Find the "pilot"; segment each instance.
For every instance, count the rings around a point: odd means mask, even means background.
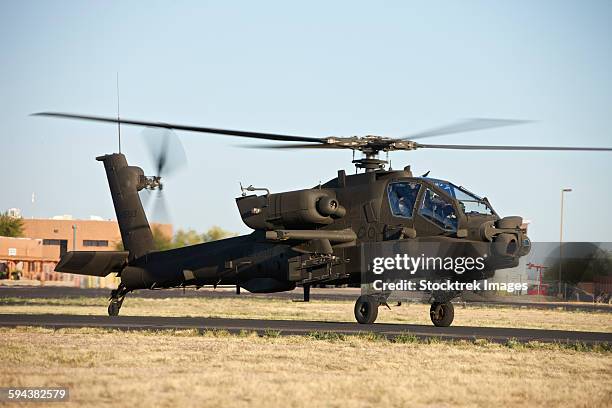
[[[411,207],[409,203],[409,201],[405,196],[401,196],[403,197],[400,197],[398,203],[398,207],[400,215],[406,217],[410,217],[411,215]]]

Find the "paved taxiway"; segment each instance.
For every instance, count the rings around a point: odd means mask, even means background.
[[[51,298],[72,298],[85,297],[90,298],[101,297],[107,299],[111,289],[84,289],[71,287],[55,286],[0,286],[0,298],[36,298],[40,299]],[[607,312],[612,313],[612,305],[570,302],[535,302],[513,297],[495,298],[478,297],[472,294],[471,297],[465,296],[466,304],[493,306],[514,307],[541,309],[554,309],[577,310]],[[155,298],[188,298],[199,297],[220,298],[237,296],[233,288],[224,287],[213,290],[209,288],[203,288],[199,290],[188,288],[184,291],[180,289],[152,290],[138,290],[128,294],[127,301],[132,297]],[[311,300],[345,300],[354,302],[360,294],[360,288],[311,288]],[[303,296],[302,289],[299,288],[293,291],[265,294],[252,294],[243,290],[241,296],[245,296],[257,298],[273,298],[301,300]]]
[[[226,330],[233,333],[243,330],[252,331],[262,334],[270,330],[278,331],[282,335],[305,335],[315,332],[330,332],[349,335],[371,332],[391,338],[404,334],[410,334],[420,338],[439,338],[445,340],[465,340],[486,339],[496,342],[505,342],[509,339],[525,342],[531,341],[571,343],[580,342],[587,344],[604,343],[612,343],[612,333],[548,330],[455,326],[444,328],[420,325],[388,324],[361,325],[357,323],[285,320],[228,319],[216,318],[127,316],[112,317],[89,315],[61,315],[45,314],[33,315],[0,314],[0,327],[31,326],[53,328],[77,328],[88,327],[127,330],[159,330],[182,329],[215,330]]]

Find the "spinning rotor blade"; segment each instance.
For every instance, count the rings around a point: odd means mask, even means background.
[[[475,118],[473,119],[469,119],[444,126],[435,128],[407,136],[400,138],[403,140],[413,140],[430,137],[473,131],[509,126],[531,123],[533,121],[527,120],[515,120],[503,119],[481,118]]]
[[[187,161],[186,154],[178,136],[170,129],[153,127],[149,127],[142,131],[152,160],[155,166],[156,176],[163,177],[173,173],[186,165]],[[152,191],[147,189],[143,200],[147,206],[146,212],[150,215],[150,221],[166,223],[170,222],[170,217],[162,183],[158,188]]]
[[[417,144],[416,148],[450,149],[461,150],[490,150],[523,151],[612,151],[612,148],[592,147],[570,147],[548,146],[497,146],[475,145],[449,145],[427,144]]]
[[[169,131],[174,129],[204,133],[209,133],[268,140],[306,143],[272,145],[246,146],[249,147],[275,149],[346,149],[359,150],[370,155],[375,155],[379,153],[400,150],[409,151],[421,148],[462,150],[503,150],[526,151],[612,151],[612,148],[588,147],[528,146],[451,145],[431,144],[422,144],[412,141],[416,139],[516,125],[532,122],[527,120],[489,119],[480,118],[470,119],[418,133],[402,138],[391,138],[371,135],[363,137],[336,137],[318,138],[222,129],[122,119],[98,116],[81,115],[65,113],[43,112],[34,115],[42,116],[84,120],[145,126],[151,128],[161,128]],[[164,136],[162,140],[161,148],[152,153],[159,173],[170,168],[170,162],[172,138]],[[179,154],[179,161],[184,161]]]
[[[151,214],[151,220],[162,223],[170,223],[170,218],[167,203],[163,191],[157,190],[154,197],[153,208]]]
[[[218,134],[268,140],[324,143],[326,139],[300,136],[283,135],[266,133],[243,131],[202,127],[174,124],[125,119],[121,118],[120,121],[116,118],[98,116],[82,115],[66,113],[50,112],[43,112],[34,114],[36,116],[41,116],[72,119],[77,119],[110,123],[118,123],[132,125],[180,130],[204,133]]]
[[[415,143],[413,149],[404,149],[401,147],[396,147],[391,150],[412,150],[421,148],[442,149],[465,150],[495,150],[518,151],[612,151],[612,148],[592,147],[571,147],[549,146],[498,146],[476,145],[450,145],[428,144]],[[328,144],[287,144],[285,145],[252,145],[246,147],[253,148],[282,149],[301,149],[305,148],[314,149],[342,149],[348,147]]]
[[[270,145],[263,144],[257,145],[240,145],[240,147],[252,148],[257,149],[342,149],[347,147],[330,144],[300,143],[296,143],[292,144]]]
[[[148,127],[142,132],[152,160],[155,165],[157,176],[166,176],[175,172],[187,164],[187,160],[185,152],[179,138],[172,130],[152,127]]]
[[[163,191],[157,190],[152,191],[150,190],[142,190],[145,192],[140,195],[146,215],[147,213],[150,221],[165,223],[170,222],[170,218],[167,203]]]
[[[151,201],[152,192],[150,190],[144,189],[139,192],[139,196],[141,200],[142,205],[145,212],[148,212],[148,209],[150,205]]]

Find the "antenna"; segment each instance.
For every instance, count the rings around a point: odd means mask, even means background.
[[[118,135],[118,143],[119,153],[121,153],[121,141],[120,114],[119,93],[119,74],[117,71],[116,78],[116,82],[117,102],[117,115]]]

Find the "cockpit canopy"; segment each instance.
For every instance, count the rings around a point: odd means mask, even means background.
[[[463,188],[446,181],[426,178],[391,182],[387,187],[387,194],[392,215],[403,218],[413,218],[415,212],[447,231],[456,231],[458,221],[456,210],[463,212],[466,216],[477,215],[496,215],[488,202]],[[454,200],[458,202],[459,208],[455,209]],[[419,197],[420,189],[424,189],[423,193]],[[432,189],[432,185],[438,189]]]

